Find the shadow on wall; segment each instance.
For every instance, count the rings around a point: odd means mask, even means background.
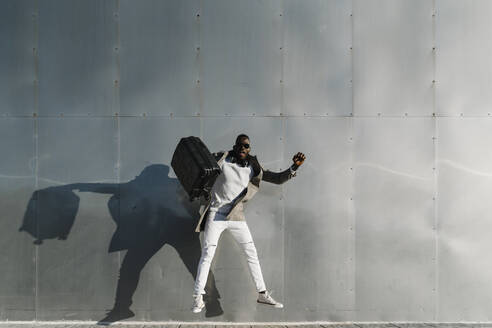
[[[122,262],[117,287],[114,307],[100,323],[117,321],[134,316],[130,308],[132,297],[138,285],[140,274],[145,265],[160,248],[167,244],[174,247],[190,274],[195,278],[201,254],[201,246],[198,233],[193,232],[198,209],[195,203],[191,203],[178,180],[169,178],[169,166],[158,164],[147,166],[135,179],[125,183],[77,183],[47,188],[35,191],[30,200],[24,216],[23,223],[19,230],[28,232],[36,239],[34,243],[41,246],[43,239],[57,238],[63,240],[67,238],[77,213],[80,199],[73,191],[112,194],[108,202],[109,211],[117,226],[109,246],[109,252],[128,250]],[[206,317],[218,316],[223,313],[219,300],[220,296],[216,288],[213,275],[210,270],[206,288]]]

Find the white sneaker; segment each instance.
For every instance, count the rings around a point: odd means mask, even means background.
[[[203,295],[201,294],[197,295],[193,295],[193,300],[194,298],[192,309],[191,309],[193,313],[199,313],[204,308],[205,304],[203,300]]]
[[[257,302],[260,303],[271,305],[272,305],[276,308],[283,308],[283,304],[273,299],[270,292],[266,291],[265,293],[259,293],[258,296]]]

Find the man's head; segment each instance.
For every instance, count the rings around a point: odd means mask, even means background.
[[[244,134],[241,134],[237,136],[235,144],[233,147],[234,152],[236,153],[236,157],[241,160],[245,160],[248,156],[251,148],[250,145],[250,141],[248,136]]]

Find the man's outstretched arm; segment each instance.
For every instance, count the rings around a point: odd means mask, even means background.
[[[293,164],[287,169],[281,172],[274,172],[267,170],[263,170],[263,174],[262,179],[267,182],[278,184],[282,184],[287,181],[294,176],[298,167],[302,165],[306,157],[303,153],[299,152],[293,156]]]

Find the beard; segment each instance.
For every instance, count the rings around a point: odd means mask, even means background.
[[[235,149],[233,149],[232,153],[234,154],[233,159],[234,157],[234,162],[235,162],[240,165],[240,166],[245,167],[249,164],[249,154],[246,154],[245,158],[243,160],[241,157],[240,152]]]

